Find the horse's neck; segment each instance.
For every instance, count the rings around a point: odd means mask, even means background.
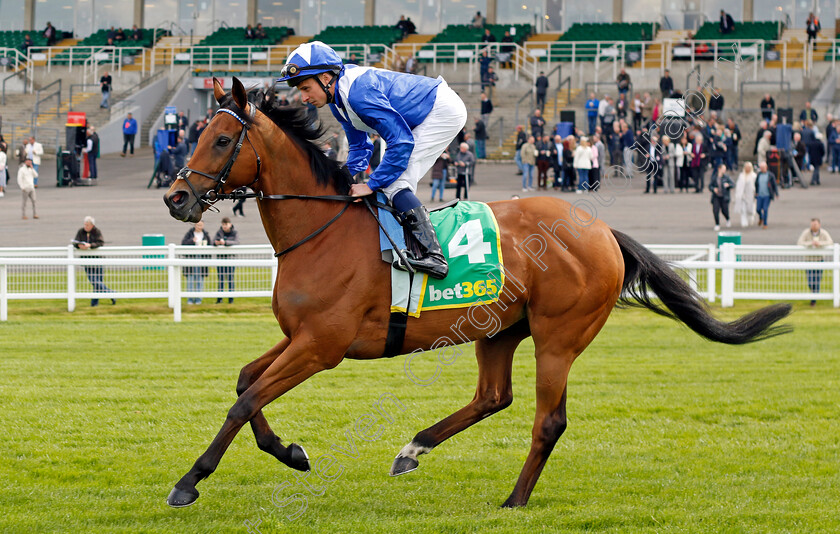
[[[306,237],[328,221],[344,206],[340,203],[332,201],[287,199],[288,200],[266,200],[258,201],[258,206],[266,233],[276,251],[284,250]],[[274,146],[269,149],[275,154],[283,153],[288,158],[275,164],[276,158],[266,158],[273,161],[263,171],[258,188],[264,195],[296,195],[317,196],[338,194],[332,184],[325,186],[319,184],[312,172],[306,154],[296,147],[293,148]]]

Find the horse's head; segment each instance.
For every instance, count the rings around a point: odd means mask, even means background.
[[[204,211],[218,199],[218,194],[226,194],[240,187],[252,185],[259,176],[261,161],[248,131],[253,132],[253,120],[256,114],[256,107],[248,102],[246,92],[241,82],[234,76],[231,94],[227,96],[219,81],[214,77],[214,96],[221,107],[202,133],[188,166],[180,170],[174,183],[164,195],[164,202],[169,208],[172,217],[182,221],[195,222],[200,220]]]

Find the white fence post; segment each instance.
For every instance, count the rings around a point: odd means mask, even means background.
[[[174,269],[175,273],[174,278],[174,284],[173,282],[173,278],[170,278],[169,293],[171,299],[174,299],[174,304],[173,308],[174,314],[174,322],[181,322],[181,313],[182,309],[181,294],[180,276],[181,270],[181,266],[175,266]]]
[[[70,263],[67,267],[67,290],[68,312],[73,312],[75,309],[75,296],[76,292],[75,277],[75,266]],[[68,246],[68,259],[74,259],[74,248],[72,244]]]
[[[176,300],[172,290],[173,285],[178,282],[176,268],[173,264],[167,267],[168,275],[168,306],[172,309],[174,309]],[[168,245],[168,259],[172,260],[176,259],[175,250],[176,245],[173,242]]]
[[[836,309],[840,307],[840,243],[834,243],[833,260],[835,267],[833,270],[833,305]]]
[[[8,321],[8,301],[7,274],[8,266],[3,263],[0,267],[0,321]]]
[[[730,307],[734,306],[734,291],[735,269],[731,267],[721,267],[722,274],[721,285],[721,303],[722,307]],[[725,263],[734,262],[736,259],[734,243],[725,243],[720,246],[720,262]]]
[[[708,299],[710,303],[715,302],[716,296],[716,270],[714,266],[707,268],[707,285]],[[715,262],[715,254],[716,252],[714,243],[709,245],[707,261],[711,262]]]

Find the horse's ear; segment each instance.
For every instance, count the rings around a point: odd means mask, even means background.
[[[239,108],[243,110],[247,109],[247,97],[245,89],[243,85],[239,79],[233,76],[232,94],[234,101]]]
[[[213,76],[214,96],[218,103],[220,104],[225,95],[225,92],[219,79]]]

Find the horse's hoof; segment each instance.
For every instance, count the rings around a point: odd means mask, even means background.
[[[292,468],[300,471],[307,472],[311,470],[308,455],[303,447],[295,443],[293,443],[288,446],[289,456],[289,462],[287,465]]]
[[[390,471],[390,476],[397,476],[411,472],[417,469],[420,463],[414,458],[397,456],[395,459]]]
[[[189,506],[195,502],[199,496],[199,492],[195,489],[188,491],[182,490],[176,487],[171,492],[167,498],[167,504],[172,507],[177,508]]]

